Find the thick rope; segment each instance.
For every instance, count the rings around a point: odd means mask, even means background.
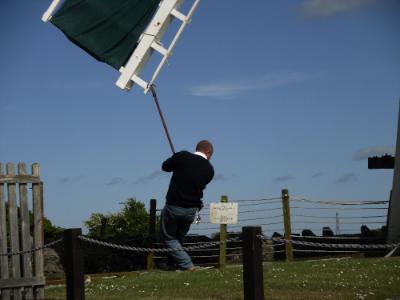
[[[173,154],[175,154],[175,149],[170,136],[167,125],[164,118],[163,113],[159,104],[158,98],[153,84],[152,86],[151,84],[150,88],[149,88],[152,94],[154,100],[163,125],[164,129],[166,135],[171,149]]]
[[[82,241],[93,244],[101,246],[106,247],[123,250],[135,252],[142,252],[146,253],[150,252],[161,253],[167,253],[175,251],[189,251],[199,249],[204,249],[208,248],[222,244],[231,242],[239,240],[236,238],[232,238],[225,241],[206,242],[192,246],[187,247],[175,248],[151,248],[135,247],[118,244],[112,243],[107,242],[98,240],[81,235],[77,237]]]
[[[0,253],[0,257],[7,256],[9,257],[19,255],[26,254],[30,253],[30,254],[44,249],[49,248],[59,243],[63,242],[63,238],[59,238],[61,239],[58,239],[45,245],[34,248],[27,250],[20,251],[16,252],[4,253]]]

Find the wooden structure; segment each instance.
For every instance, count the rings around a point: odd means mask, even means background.
[[[17,173],[14,164],[8,163],[5,169],[3,164],[0,163],[0,254],[15,253],[43,246],[43,185],[40,179],[40,173],[39,164],[33,164],[31,167],[31,175],[27,174],[25,163],[19,163]],[[44,272],[43,250],[21,254],[4,256],[0,256],[0,300],[16,299],[44,299],[44,287],[45,283]],[[28,189],[32,189],[32,194],[28,193]]]
[[[84,260],[83,253],[81,245],[79,238],[82,234],[82,230],[79,228],[74,228],[72,229],[68,229],[64,231],[65,258],[66,262],[66,288],[67,300],[84,300],[85,298],[84,266]]]
[[[143,89],[145,94],[148,92],[158,76],[161,70],[168,61],[168,59],[172,56],[172,52],[184,30],[191,21],[192,16],[200,3],[200,0],[194,0],[190,7],[189,12],[185,15],[180,10],[186,0],[164,0],[160,2],[159,7],[150,23],[142,34],[137,42],[137,46],[133,51],[125,65],[120,68],[120,76],[116,83],[119,88],[126,90],[130,90],[135,83]],[[141,76],[142,71],[154,52],[159,53],[162,58],[157,67],[151,76],[150,80],[146,81]],[[163,36],[165,35],[174,19],[180,22],[180,25],[168,47],[164,47],[162,43]],[[48,22],[56,12],[63,0],[53,0],[51,4],[42,17],[42,22]]]
[[[244,300],[264,300],[264,285],[263,274],[262,251],[262,241],[260,237],[262,234],[261,227],[251,226],[242,227],[243,247],[243,280]]]

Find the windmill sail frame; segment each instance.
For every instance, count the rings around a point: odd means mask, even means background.
[[[118,87],[124,90],[130,90],[135,83],[143,89],[145,94],[147,93],[156,80],[165,64],[171,56],[172,52],[184,30],[191,20],[193,14],[202,0],[195,0],[186,16],[179,11],[185,0],[162,0],[150,23],[139,39],[137,46],[124,66],[120,67],[120,75],[116,83]],[[141,72],[155,50],[163,57],[148,82],[141,77]],[[162,38],[167,31],[173,19],[181,20],[181,24],[176,32],[172,41],[168,47],[164,47],[161,43]],[[63,0],[53,0],[51,4],[42,17],[42,22],[49,22]]]

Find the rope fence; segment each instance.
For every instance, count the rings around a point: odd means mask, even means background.
[[[213,248],[223,245],[236,244],[240,243],[240,246],[226,246],[224,251],[231,251],[225,254],[226,258],[239,260],[243,265],[244,275],[244,290],[246,294],[246,288],[256,289],[260,288],[258,281],[250,280],[248,272],[262,277],[259,270],[266,255],[282,255],[286,253],[288,245],[294,246],[293,252],[313,255],[320,254],[339,255],[348,254],[352,255],[375,250],[390,251],[400,247],[400,243],[367,244],[363,244],[363,239],[359,237],[336,237],[302,236],[291,235],[289,239],[282,237],[269,237],[263,234],[261,226],[247,226],[242,228],[242,233],[240,237],[229,238],[221,241],[192,242],[186,244],[181,248],[137,247],[103,241],[82,235],[81,229],[69,229],[64,232],[64,237],[39,247],[24,251],[5,253],[1,253],[0,256],[11,256],[32,253],[64,243],[66,260],[67,288],[67,299],[84,299],[83,253],[82,244],[88,244],[95,247],[105,247],[122,251],[127,251],[142,254],[154,253],[159,254],[167,254],[173,251],[187,251],[200,252],[190,256],[194,259],[208,259],[215,260],[197,264],[199,266],[211,266],[222,267],[215,259],[220,258],[220,254],[206,254],[200,251],[221,251]],[[154,259],[166,259],[162,256],[154,256]],[[318,242],[321,238],[331,242]],[[338,243],[347,240],[351,243]],[[70,298],[73,294],[75,298]],[[154,243],[161,246],[162,244]]]
[[[106,242],[98,240],[84,236],[79,236],[78,238],[83,241],[92,244],[98,245],[103,247],[107,247],[126,251],[139,252],[150,253],[148,252],[163,253],[167,253],[177,251],[188,251],[202,249],[220,245],[220,244],[227,243],[231,241],[237,239],[230,239],[225,241],[221,241],[209,242],[199,243],[193,246],[185,246],[181,248],[153,248],[135,247]]]

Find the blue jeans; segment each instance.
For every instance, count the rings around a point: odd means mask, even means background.
[[[178,249],[169,253],[176,262],[180,268],[184,269],[188,269],[194,267],[190,257],[187,252],[183,250],[182,245],[183,239],[189,230],[190,226],[193,222],[196,214],[197,208],[185,208],[166,204],[161,213],[161,218],[160,222],[161,228],[160,232],[161,234],[161,238],[168,248]]]

